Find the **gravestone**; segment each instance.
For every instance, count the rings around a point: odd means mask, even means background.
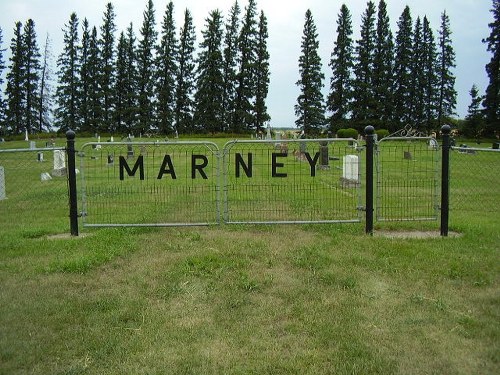
[[[5,178],[4,167],[2,166],[0,166],[0,201],[5,199],[7,198],[6,195],[5,182]]]
[[[43,174],[42,172],[40,177],[41,181],[47,181],[52,179],[51,175],[49,173],[45,172]]]
[[[351,188],[360,186],[359,173],[359,157],[356,155],[345,155],[343,158],[343,171],[341,179],[341,186],[345,188]]]
[[[266,133],[266,140],[270,140],[272,139],[270,126],[268,123]]]
[[[44,161],[44,157],[43,152],[38,152],[37,156],[37,160],[38,162],[42,162]]]
[[[319,169],[322,170],[326,170],[330,169],[329,164],[329,155],[328,142],[326,141],[322,141],[321,140],[319,149],[320,153],[320,160]]]
[[[30,141],[29,146],[30,149],[32,150],[36,148],[36,142],[34,141]]]
[[[114,161],[113,155],[112,154],[108,154],[107,159],[107,165],[109,166],[113,165]]]
[[[127,159],[132,158],[134,157],[134,153],[132,145],[127,145]]]
[[[61,177],[66,175],[66,165],[65,154],[63,150],[54,150],[54,164],[53,168],[52,175],[57,177]]]

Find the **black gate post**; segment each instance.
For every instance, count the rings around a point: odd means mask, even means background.
[[[449,160],[450,142],[450,137],[451,127],[448,125],[444,125],[441,127],[442,141],[442,162],[441,185],[441,217],[440,232],[441,236],[448,236],[449,222],[449,180],[450,164]]]
[[[70,220],[70,230],[72,236],[78,236],[78,223],[77,200],[76,171],[75,170],[76,166],[75,157],[75,132],[71,130],[66,131],[67,144],[68,170],[67,169],[68,177],[69,192]]]
[[[374,143],[374,136],[375,130],[373,126],[365,126],[366,144],[366,205],[365,209],[366,213],[366,217],[365,230],[366,234],[373,235],[373,214],[374,210],[373,199],[373,184],[374,172],[373,165]]]

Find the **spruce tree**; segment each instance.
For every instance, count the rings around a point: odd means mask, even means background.
[[[176,128],[179,132],[186,132],[191,133],[194,131],[193,122],[193,109],[194,103],[193,98],[195,71],[194,53],[195,47],[195,30],[192,17],[190,11],[186,9],[184,15],[184,23],[180,31],[178,61],[178,69],[176,95],[175,120]]]
[[[6,102],[3,95],[3,90],[0,89],[0,137],[6,134],[5,123]],[[4,84],[3,74],[5,67],[6,69],[3,53],[7,50],[3,48],[3,32],[0,26],[0,88],[2,88]]]
[[[500,131],[500,0],[493,0],[492,8],[491,11],[493,15],[493,21],[488,24],[490,31],[490,36],[482,41],[487,44],[487,51],[491,52],[492,56],[489,63],[485,67],[489,81],[486,91],[483,103],[486,123],[484,135],[487,136],[493,136]]]
[[[423,56],[422,69],[423,67],[423,75],[425,82],[423,100],[424,118],[425,128],[429,131],[433,129],[433,125],[436,117],[436,99],[437,87],[436,62],[437,56],[435,40],[432,29],[426,16],[423,20],[422,36]]]
[[[126,110],[126,98],[127,92],[132,88],[128,86],[127,73],[127,40],[123,31],[119,35],[116,56],[116,63],[115,70],[116,74],[114,92],[115,92],[114,99],[114,106],[113,117],[114,129],[111,129],[114,134],[115,131],[122,132],[127,131],[124,122],[124,118]]]
[[[410,106],[412,124],[417,128],[422,129],[425,122],[425,110],[424,106],[425,102],[425,89],[426,85],[424,65],[425,64],[424,57],[425,51],[423,39],[423,26],[420,17],[417,17],[414,28],[413,37],[413,47],[412,72],[411,76],[412,78],[410,98],[411,98],[411,108]]]
[[[474,83],[469,93],[471,98],[471,102],[468,108],[467,114],[465,118],[465,122],[462,131],[464,136],[471,138],[473,138],[481,136],[483,132],[483,115],[482,111],[481,104],[484,99],[479,93],[478,87]]]
[[[173,14],[174,6],[171,0],[167,6],[163,19],[161,35],[161,40],[157,52],[157,76],[156,81],[157,85],[158,105],[157,113],[158,115],[158,127],[161,133],[166,134],[172,132],[174,128],[175,110],[175,94],[177,71],[177,54],[178,48],[176,36],[176,32]]]
[[[394,45],[392,33],[390,27],[390,20],[387,11],[387,6],[384,0],[380,0],[378,7],[375,47],[373,69],[373,90],[375,110],[374,117],[380,122],[380,126],[387,128],[393,112],[393,95],[392,91],[393,75]]]
[[[102,131],[114,131],[114,127],[112,119],[113,112],[114,90],[114,85],[115,75],[114,77],[115,57],[114,34],[116,29],[114,8],[112,3],[107,3],[103,18],[103,23],[100,29],[100,33],[99,46],[100,52],[101,68],[99,77],[100,93],[102,97],[102,123],[99,130]]]
[[[156,126],[155,115],[155,67],[155,58],[154,54],[156,43],[157,33],[155,29],[155,14],[153,0],[148,0],[147,7],[143,14],[143,23],[140,31],[141,37],[138,48],[137,53],[138,85],[138,123],[136,131],[142,135]]]
[[[101,123],[102,113],[102,102],[100,92],[99,80],[101,68],[101,61],[99,57],[99,50],[97,32],[95,25],[92,29],[90,36],[89,48],[88,67],[87,71],[89,87],[88,96],[88,108],[89,112],[88,123],[88,129],[93,133],[98,132]]]
[[[36,38],[35,25],[33,19],[28,19],[24,27],[23,36],[24,64],[24,72],[23,81],[25,100],[25,124],[26,128],[30,134],[38,131],[39,109],[39,83],[40,79],[39,72],[41,67],[40,64],[40,54]]]
[[[79,63],[79,53],[78,18],[76,13],[71,13],[69,21],[65,26],[64,33],[64,50],[60,55],[57,63],[59,70],[58,74],[59,78],[59,84],[56,91],[56,100],[58,106],[55,113],[57,124],[61,130],[77,129],[78,123],[78,110],[79,106],[78,99],[79,72],[80,68]]]
[[[348,119],[350,104],[352,96],[352,81],[353,59],[352,21],[350,12],[347,6],[343,4],[340,10],[337,21],[337,37],[331,57],[329,65],[332,71],[332,76],[330,80],[330,91],[327,102],[327,109],[332,113],[329,119],[330,126],[330,130],[335,131],[341,128]]]
[[[232,121],[232,132],[240,132],[252,130],[254,123],[254,111],[253,102],[255,94],[255,74],[256,54],[257,32],[256,9],[256,4],[255,0],[249,0],[244,17],[238,40],[239,58],[239,67],[237,75],[237,83],[234,101],[234,111]]]
[[[357,42],[356,49],[356,62],[354,68],[355,78],[353,84],[353,93],[352,114],[353,120],[361,126],[367,124],[375,119],[375,107],[373,85],[374,75],[374,56],[376,39],[375,20],[376,9],[373,1],[368,1],[366,9],[362,16],[361,37]]]
[[[92,73],[90,69],[90,32],[88,20],[85,18],[82,23],[82,34],[79,59],[80,67],[79,77],[80,76],[78,93],[80,98],[78,111],[80,124],[79,125],[79,130],[82,131],[89,132],[92,130],[89,123],[91,115],[90,114],[90,100],[92,83],[90,77]]]
[[[324,76],[321,70],[322,66],[320,57],[318,53],[319,46],[317,30],[313,18],[311,11],[308,9],[305,16],[305,21],[301,46],[301,54],[299,58],[299,68],[300,78],[296,83],[300,90],[300,94],[297,99],[297,104],[295,105],[296,125],[307,135],[315,135],[319,133],[321,126],[325,124],[324,113],[323,98],[321,90],[323,86],[323,82]]]
[[[409,124],[411,120],[411,114],[409,109],[411,108],[411,91],[412,75],[413,42],[412,21],[410,7],[406,6],[398,21],[398,27],[395,42],[394,77],[394,113],[393,122],[395,126],[391,130],[395,130],[399,127]]]
[[[10,63],[8,72],[6,76],[7,81],[6,90],[7,101],[6,116],[7,131],[13,134],[19,134],[25,131],[25,124],[24,120],[25,110],[25,98],[23,84],[23,78],[25,73],[24,58],[24,49],[22,37],[22,22],[16,22],[14,30],[14,35],[11,41],[10,49],[11,49]]]
[[[222,119],[221,119],[223,130],[224,131],[228,130],[233,123],[234,107],[237,83],[237,61],[239,49],[238,46],[238,39],[240,28],[240,22],[239,18],[241,10],[237,0],[230,9],[229,18],[226,24],[226,29],[224,43],[224,90],[222,106],[224,110]]]
[[[439,94],[437,106],[437,119],[438,125],[440,128],[444,121],[455,114],[456,100],[457,93],[454,88],[455,80],[452,70],[455,66],[455,53],[452,46],[450,24],[449,18],[445,11],[441,16],[441,26],[439,31],[438,62],[437,69],[438,81],[438,92]]]
[[[138,102],[138,79],[136,51],[136,38],[133,30],[133,26],[131,22],[127,30],[125,41],[125,79],[123,85],[128,88],[125,93],[124,98],[124,105],[123,112],[121,116],[122,120],[122,127],[120,127],[119,131],[129,134],[133,132],[137,124]]]
[[[41,132],[45,130],[50,130],[51,126],[52,100],[52,74],[51,63],[52,59],[51,44],[51,40],[47,33],[41,63],[40,76],[39,103],[38,126],[38,131]]]
[[[224,86],[223,74],[224,64],[222,51],[223,29],[223,19],[220,11],[216,10],[211,12],[206,20],[205,28],[202,32],[203,40],[199,45],[200,51],[198,58],[197,82],[196,80],[197,91],[195,94],[194,129],[199,132],[208,132],[213,133],[222,131],[223,104]]]
[[[270,56],[267,47],[268,32],[267,19],[263,11],[261,11],[259,20],[257,41],[256,48],[255,83],[254,122],[253,129],[259,132],[264,132],[264,126],[271,118],[267,111],[266,100],[268,93],[270,80],[269,61]]]

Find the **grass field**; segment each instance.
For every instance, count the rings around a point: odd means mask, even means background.
[[[384,230],[393,232],[438,230],[438,222],[377,222],[374,237],[364,235],[363,223],[307,225],[225,225],[185,228],[86,228],[78,239],[64,236],[69,224],[65,207],[37,211],[35,215],[25,213],[50,198],[40,194],[32,194],[18,202],[8,193],[9,199],[0,202],[0,374],[422,374],[497,374],[500,370],[500,220],[494,207],[498,207],[499,186],[482,188],[475,168],[469,175],[464,167],[454,176],[456,187],[468,192],[467,186],[479,186],[473,198],[480,210],[463,200],[455,201],[462,209],[451,210],[451,229],[460,235],[447,238],[388,238],[377,235]],[[50,199],[59,200],[57,190]]]

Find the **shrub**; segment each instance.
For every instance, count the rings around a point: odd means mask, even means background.
[[[388,136],[389,136],[390,133],[389,132],[387,129],[377,129],[375,133],[377,134],[378,140],[379,140]]]
[[[337,137],[340,138],[350,138],[357,139],[358,135],[358,131],[355,129],[351,128],[347,128],[345,129],[339,129],[337,132]]]

